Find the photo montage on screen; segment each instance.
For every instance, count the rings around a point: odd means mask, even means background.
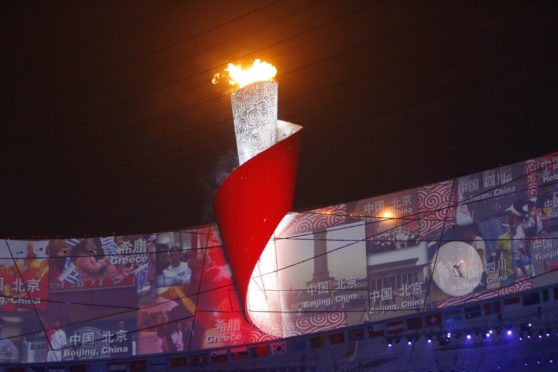
[[[241,304],[217,227],[210,225],[170,232],[64,239],[0,240],[0,363],[28,363],[116,358],[234,346],[395,318],[422,311],[434,310],[524,291],[558,282],[558,152],[549,155],[434,184],[309,211],[289,213],[280,224],[265,249],[252,275],[246,304]]]

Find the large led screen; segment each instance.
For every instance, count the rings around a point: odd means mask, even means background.
[[[249,287],[247,305],[241,304],[216,226],[203,226],[179,231],[144,234],[26,241],[0,240],[0,363],[81,360],[186,351],[237,345],[379,321],[414,313],[453,306],[526,290],[558,281],[558,153],[435,184],[309,211],[288,214],[279,225],[254,270]]]

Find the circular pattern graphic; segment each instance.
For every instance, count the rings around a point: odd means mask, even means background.
[[[471,293],[479,284],[481,280],[483,272],[483,267],[481,259],[474,247],[466,243],[458,241],[449,242],[440,247],[432,259],[433,271],[433,278],[438,287],[444,292],[453,296],[462,296]]]

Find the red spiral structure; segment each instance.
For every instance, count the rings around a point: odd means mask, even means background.
[[[263,251],[278,225],[286,214],[291,210],[294,194],[297,168],[302,130],[298,129],[294,133],[250,159],[234,170],[223,182],[216,193],[213,204],[215,215],[236,286],[247,317],[249,319],[246,303],[248,286],[252,273]]]

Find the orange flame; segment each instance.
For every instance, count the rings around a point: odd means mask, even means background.
[[[229,63],[227,68],[224,70],[228,72],[229,80],[229,84],[238,88],[241,88],[247,85],[255,82],[273,80],[273,79],[277,73],[276,67],[266,62],[264,62],[256,58],[251,66],[244,68],[240,65],[236,65]],[[221,78],[221,74],[218,73],[213,76],[212,83],[217,84]]]

